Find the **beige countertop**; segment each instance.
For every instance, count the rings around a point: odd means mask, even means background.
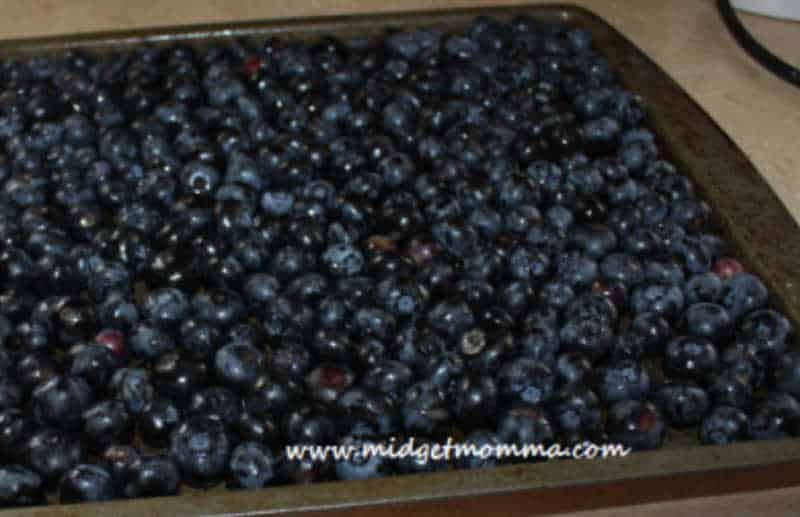
[[[594,11],[624,33],[666,70],[707,111],[744,151],[767,179],[796,218],[800,217],[800,90],[767,73],[738,47],[723,25],[711,0],[572,0]],[[420,0],[314,0],[308,1],[222,0],[1,0],[0,38],[171,25],[360,12],[396,11],[427,8],[523,3],[506,1]],[[585,516],[628,515],[800,515],[800,488],[731,496],[581,514]],[[788,61],[800,66],[800,24],[744,15],[745,23],[761,41]]]

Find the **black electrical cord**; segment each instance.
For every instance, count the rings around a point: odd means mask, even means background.
[[[729,30],[742,48],[754,59],[774,74],[800,88],[800,69],[796,68],[782,60],[776,56],[760,44],[742,24],[731,5],[729,0],[718,0],[718,9]]]

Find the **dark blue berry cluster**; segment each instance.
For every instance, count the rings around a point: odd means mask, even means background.
[[[53,489],[63,503],[176,494],[181,486],[242,488],[499,464],[495,459],[447,463],[360,457],[348,463],[288,461],[284,444],[361,444],[411,436],[421,441],[463,436],[476,443],[618,441],[640,450],[660,447],[667,427],[692,427],[703,444],[783,437],[800,432],[800,353],[789,351],[792,324],[769,306],[766,286],[737,262],[712,228],[709,207],[695,192],[691,181],[660,155],[655,136],[646,129],[643,100],[624,89],[586,31],[522,17],[502,21],[481,17],[459,34],[427,30],[390,33],[379,39],[237,42],[197,49],[179,44],[95,56],[75,49],[59,56],[3,60],[0,69],[0,506],[42,503]]]

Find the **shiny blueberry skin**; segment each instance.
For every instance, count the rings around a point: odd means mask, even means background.
[[[119,361],[112,351],[105,347],[94,345],[77,345],[78,349],[74,350],[70,350],[72,359],[69,370],[70,375],[85,379],[94,390],[101,392],[105,389],[112,375],[119,365]]]
[[[68,470],[85,459],[86,451],[84,444],[73,437],[61,431],[50,428],[45,428],[31,435],[25,445],[25,463],[42,476],[46,483],[52,483],[56,481]]]
[[[16,408],[10,408],[0,412],[0,456],[7,462],[14,460],[23,458],[25,442],[34,431],[36,426],[33,420],[21,410]]]
[[[93,502],[109,500],[115,498],[115,488],[112,476],[104,467],[94,464],[79,464],[67,471],[62,478],[59,484],[59,497],[61,503]]]
[[[277,476],[277,460],[269,449],[264,445],[259,443],[246,441],[238,445],[231,453],[229,461],[228,487],[233,488],[255,489],[263,487],[273,482]]]
[[[657,448],[662,444],[665,436],[666,427],[661,413],[656,406],[649,402],[633,401],[620,401],[611,406],[608,414],[606,427],[610,441],[622,443],[635,450],[643,450]]]
[[[800,396],[800,353],[796,352],[789,352],[777,358],[772,373],[772,385],[776,391],[785,392],[795,397]]]
[[[175,495],[179,493],[181,480],[178,469],[173,461],[165,455],[152,455],[139,458],[129,466],[128,471],[127,481],[124,487],[124,496],[129,497],[153,497]]]
[[[37,473],[23,466],[14,464],[11,464],[0,467],[0,506],[6,507],[36,505],[44,502],[45,493],[43,480]]]
[[[602,412],[598,396],[591,390],[581,385],[572,385],[561,388],[554,396],[550,404],[552,414],[559,429],[565,433],[585,433],[597,431],[602,426]]]
[[[102,448],[113,443],[126,443],[130,440],[133,429],[133,424],[125,406],[122,402],[109,400],[98,403],[86,410],[83,414],[83,433],[92,447]]]
[[[512,362],[506,363],[498,373],[498,385],[500,394],[508,400],[523,402],[533,405],[548,401],[552,396],[555,389],[555,376],[547,366],[533,359],[521,358]]]
[[[157,325],[162,326],[168,326],[178,323],[184,318],[188,311],[189,307],[189,302],[184,293],[175,288],[162,288],[149,293],[144,301],[143,310],[144,316]]]
[[[707,384],[709,393],[715,405],[727,405],[742,409],[748,409],[752,402],[754,391],[754,387],[747,375],[734,369],[726,369],[710,377]]]
[[[764,354],[752,343],[735,342],[724,350],[721,356],[721,366],[725,369],[730,371],[742,377],[756,389],[761,387],[765,382],[767,371],[768,356]]]
[[[749,429],[751,438],[757,440],[785,438],[796,435],[798,428],[798,422],[800,418],[800,405],[794,397],[785,393],[774,392],[767,395],[763,400],[756,404],[754,409],[750,416],[750,422]]]
[[[190,415],[203,416],[222,421],[225,425],[230,425],[237,420],[242,410],[242,403],[240,397],[234,392],[227,388],[219,386],[211,386],[203,390],[193,394],[186,409],[186,413]]]
[[[707,272],[691,276],[688,280],[685,287],[687,303],[692,304],[704,302],[711,303],[718,303],[721,291],[722,293],[723,282],[718,275],[710,272]]]
[[[124,403],[131,414],[136,415],[143,413],[156,397],[156,393],[151,382],[149,373],[146,370],[138,368],[123,368],[116,371],[112,377],[109,386],[116,397]]]
[[[608,404],[612,404],[624,400],[640,400],[646,398],[650,390],[651,383],[649,372],[638,363],[630,360],[620,360],[603,366],[596,372],[595,390],[602,401]]]
[[[703,419],[710,407],[710,397],[704,389],[690,383],[675,382],[664,384],[656,390],[653,399],[660,409],[668,423],[677,427],[685,427],[695,425]]]
[[[751,312],[741,321],[736,336],[736,341],[745,344],[752,344],[760,353],[773,358],[786,351],[789,340],[793,334],[793,327],[786,317],[774,310],[766,309]]]
[[[361,251],[351,245],[345,244],[336,244],[326,249],[320,258],[333,276],[353,276],[361,272],[365,264],[365,260]]]
[[[708,339],[714,343],[718,343],[727,339],[731,333],[733,328],[733,321],[727,310],[722,306],[717,304],[705,302],[700,302],[689,306],[683,316],[686,332],[691,335]]]
[[[706,339],[698,337],[680,336],[670,341],[664,349],[664,361],[663,365],[665,373],[671,377],[689,379],[701,380],[707,375],[717,370],[719,366],[719,359],[717,351],[713,344]]]
[[[185,421],[172,431],[170,437],[169,456],[176,463],[182,475],[182,479],[193,486],[204,487],[210,487],[220,482],[227,466],[231,451],[231,441],[223,423],[219,420],[203,416],[194,416]]]
[[[37,420],[45,424],[49,424],[65,430],[78,430],[81,426],[81,415],[91,404],[93,396],[89,384],[80,377],[55,377],[36,387],[32,394],[33,410]]]
[[[179,423],[181,414],[180,409],[171,401],[167,399],[155,399],[148,407],[138,418],[138,429],[141,437],[144,442],[152,447],[163,447],[168,443],[171,432]]]
[[[700,424],[699,436],[702,444],[715,445],[726,445],[738,441],[742,441],[748,439],[749,433],[749,424],[747,415],[742,411],[734,407],[721,405],[713,408]]]
[[[214,369],[217,379],[224,384],[232,388],[245,391],[252,388],[262,370],[264,358],[262,353],[251,344],[234,342],[219,349],[216,353],[214,359]]]
[[[174,338],[167,332],[163,329],[148,323],[138,323],[132,330],[129,339],[131,353],[135,356],[147,360],[152,360],[156,359],[162,355],[172,351],[177,347]]]
[[[451,418],[450,409],[447,403],[446,396],[443,390],[431,382],[422,381],[413,385],[407,389],[402,400],[402,414],[403,426],[408,433],[415,433],[430,435],[440,431],[443,425]]]
[[[726,281],[720,294],[720,302],[728,311],[733,318],[737,319],[754,310],[762,308],[766,304],[768,297],[768,291],[759,278],[749,273],[736,273]]]

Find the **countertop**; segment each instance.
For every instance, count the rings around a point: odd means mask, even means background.
[[[570,2],[589,8],[618,28],[660,65],[705,109],[745,152],[796,218],[800,218],[800,146],[800,90],[767,73],[738,47],[721,22],[712,0],[646,0],[626,1],[602,0],[574,0]],[[436,0],[314,0],[308,1],[212,0],[1,0],[0,38],[6,38],[157,26],[332,14],[380,12],[463,6],[539,3],[543,2]],[[800,487],[575,514],[584,517],[603,517],[613,515],[645,515],[677,517],[684,515],[800,515]],[[745,24],[769,48],[790,62],[800,66],[800,24],[742,14]]]

